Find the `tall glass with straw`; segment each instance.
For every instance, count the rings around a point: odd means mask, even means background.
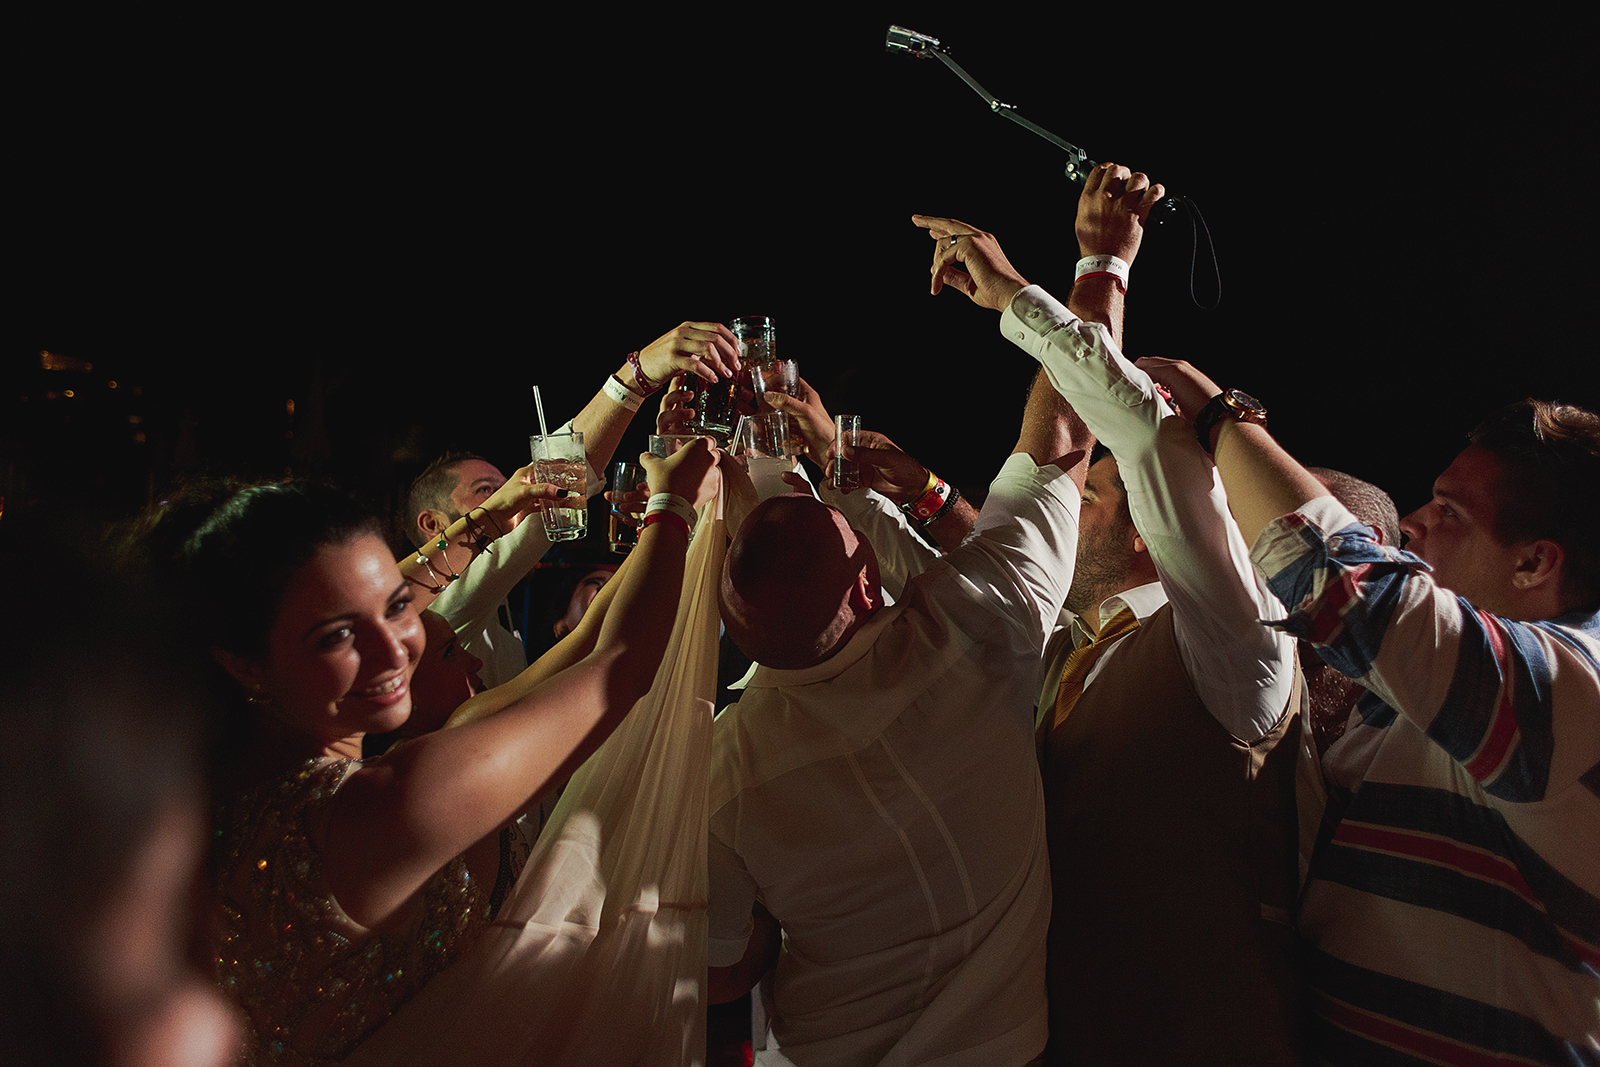
[[[577,493],[577,507],[546,507],[541,513],[545,531],[551,541],[576,540],[587,534],[587,501],[586,492],[587,464],[581,431],[570,431],[551,434],[548,429],[539,388],[536,384],[533,391],[540,432],[529,437],[537,481]]]

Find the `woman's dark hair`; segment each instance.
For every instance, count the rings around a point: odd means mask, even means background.
[[[382,537],[381,522],[351,496],[336,488],[313,482],[284,482],[263,484],[211,483],[187,487],[162,506],[142,539],[153,570],[211,646],[246,657],[264,654],[267,636],[280,611],[282,595],[293,574],[325,544],[343,544],[366,532]]]

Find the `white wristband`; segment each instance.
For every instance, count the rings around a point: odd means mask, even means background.
[[[668,512],[683,520],[690,530],[694,529],[698,517],[694,506],[686,499],[674,494],[665,493],[651,495],[644,513],[646,517],[655,512]]]
[[[1125,293],[1127,289],[1130,269],[1130,264],[1113,255],[1103,254],[1084,257],[1077,262],[1075,273],[1075,282],[1087,276],[1110,275],[1115,279],[1121,291]]]
[[[608,375],[602,390],[607,397],[631,411],[637,411],[641,405],[641,398],[631,390],[618,381],[615,375]]]

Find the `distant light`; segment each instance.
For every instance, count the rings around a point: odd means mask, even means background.
[[[64,391],[63,395],[68,398],[71,398],[75,396],[75,392],[69,389]]]
[[[118,381],[112,380],[107,382],[108,388],[113,389],[118,389]]]
[[[286,402],[286,411],[288,415],[293,416],[295,409],[295,402],[293,398],[289,398]]]
[[[88,371],[92,370],[92,363],[48,350],[40,350],[41,367],[46,370]]]

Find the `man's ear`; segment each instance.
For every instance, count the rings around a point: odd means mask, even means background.
[[[850,593],[850,603],[859,611],[870,611],[881,605],[881,592],[874,589],[872,580],[864,567],[853,583]]]
[[[416,519],[417,526],[428,540],[438,537],[447,529],[450,523],[442,511],[435,509],[426,509],[419,513]]]
[[[1513,584],[1518,590],[1525,591],[1532,590],[1551,582],[1559,585],[1564,565],[1564,549],[1557,543],[1546,538],[1529,542],[1518,550],[1515,570],[1512,577]]]
[[[1133,538],[1132,546],[1133,550],[1136,554],[1146,554],[1148,551],[1147,547],[1141,536],[1135,531]]]
[[[249,693],[253,695],[265,692],[265,671],[256,661],[213,646],[211,652],[212,658]]]

